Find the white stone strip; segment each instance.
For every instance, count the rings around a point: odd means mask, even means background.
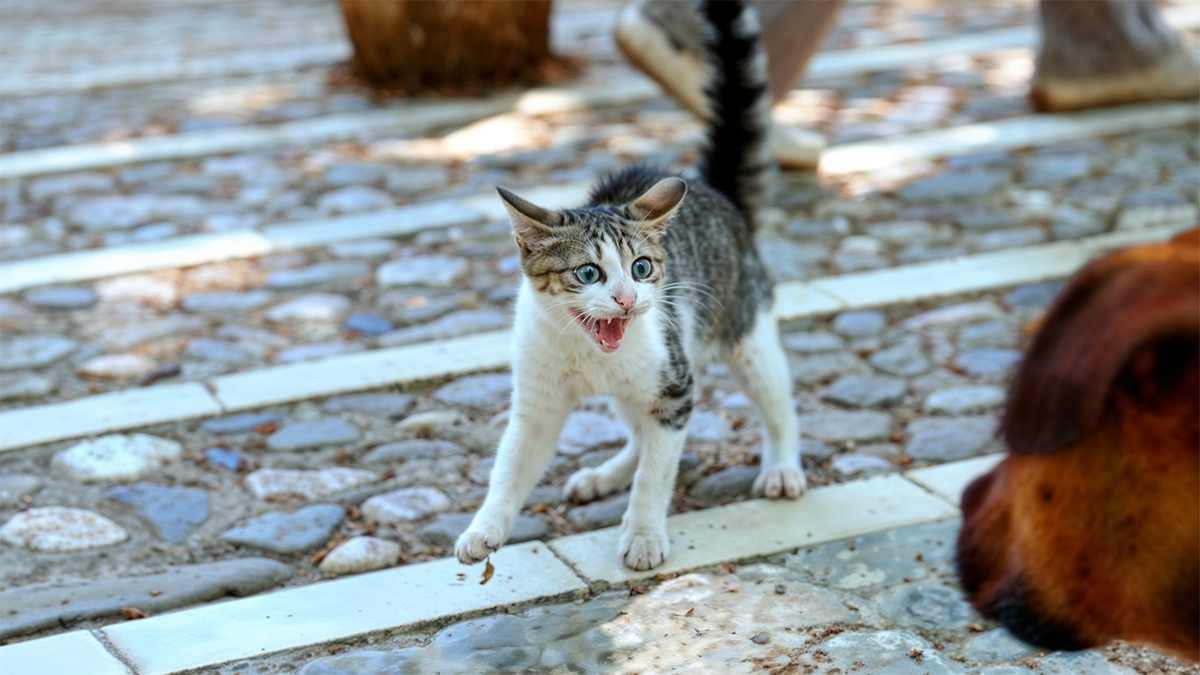
[[[221,414],[221,406],[201,383],[189,382],[130,389],[85,397],[66,402],[8,410],[0,413],[0,453],[13,449],[118,430],[135,428],[172,421],[204,418]]]
[[[404,236],[428,229],[467,225],[484,220],[484,214],[460,202],[438,201],[354,216],[347,216],[265,226],[261,228],[181,236],[159,241],[45,256],[0,264],[0,293],[10,293],[38,286],[68,283],[159,269],[184,267],[240,258],[255,257],[281,251],[309,248],[355,239]]]
[[[510,363],[511,333],[507,329],[449,340],[364,352],[309,362],[303,362],[220,376],[210,380],[215,397],[227,412],[250,409],[271,405],[393,385],[413,383],[481,371],[503,368]]]
[[[994,468],[1004,457],[1005,453],[997,453],[976,458],[953,462],[906,472],[906,477],[948,501],[957,507],[960,503],[962,493],[971,482]]]
[[[100,630],[115,650],[133,665],[138,675],[156,675],[208,669],[233,661],[329,643],[354,641],[372,633],[391,632],[432,622],[447,622],[466,616],[545,601],[555,601],[584,594],[588,586],[541,542],[504,547],[490,557],[496,573],[486,585],[480,585],[483,566],[465,567],[452,558],[393,568],[109,626]],[[47,649],[43,655],[50,660],[60,656]],[[59,673],[84,672],[63,669]]]
[[[88,397],[68,402],[28,407],[0,413],[0,452],[55,441],[134,428],[169,421],[201,418],[217,414],[394,385],[405,385],[507,367],[511,359],[511,332],[502,330],[454,339],[358,353],[219,376],[208,381],[213,395],[197,383],[162,385]],[[1115,233],[1069,242],[1061,242],[873,271],[780,284],[776,290],[776,316],[784,321],[827,315],[834,312],[933,299],[990,290],[1068,276],[1089,259],[1111,248],[1166,239],[1177,231],[1176,227]]]
[[[0,96],[30,96],[75,93],[98,89],[135,86],[163,82],[176,82],[182,80],[253,75],[284,71],[291,71],[334,63],[350,58],[351,46],[346,41],[284,48],[247,50],[215,57],[192,57],[173,55],[165,59],[82,68],[69,72],[11,74],[0,77]]]
[[[516,99],[512,96],[501,96],[485,100],[411,104],[399,108],[332,115],[271,125],[260,125],[199,131],[111,143],[98,143],[62,146],[0,155],[0,179],[113,167],[146,162],[190,159],[215,155],[391,135],[423,135],[440,128],[461,126],[510,109]]]
[[[102,643],[93,635],[85,631],[75,631],[0,647],[0,673],[7,675],[135,675],[133,671],[107,651]]]
[[[842,78],[862,73],[926,66],[935,59],[947,56],[971,56],[1004,50],[1033,47],[1038,38],[1038,31],[1032,25],[963,35],[912,44],[899,44],[859,49],[840,50],[818,53],[813,59],[807,71],[807,80]],[[1200,27],[1200,5],[1189,5],[1163,8],[1163,19],[1176,30],[1190,30]]]
[[[969,255],[943,260],[810,280],[797,289],[791,284],[783,284],[777,294],[785,305],[796,297],[803,297],[814,289],[840,301],[843,309],[861,309],[954,296],[1067,277],[1093,257],[1107,250],[1124,246],[1164,240],[1181,228],[1156,228],[1134,232],[1119,232],[1082,239]]]
[[[844,144],[829,148],[821,157],[819,171],[826,175],[841,175],[885,169],[909,162],[938,159],[995,150],[1008,150],[1074,141],[1088,138],[1184,125],[1200,120],[1200,107],[1193,102],[1168,102],[1139,104],[1074,113],[1040,114],[915,133],[897,137]]]
[[[861,535],[954,517],[958,509],[898,476],[890,475],[810,490],[799,500],[755,500],[673,516],[667,521],[672,550],[663,566],[640,572],[626,568],[618,554],[619,529],[614,527],[569,536],[550,541],[550,546],[597,589],[643,579],[660,574],[681,573],[722,563],[758,557]]]

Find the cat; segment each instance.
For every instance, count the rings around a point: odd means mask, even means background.
[[[554,211],[541,208],[502,188],[497,189],[510,217],[524,276],[518,295],[514,330],[513,393],[508,425],[502,436],[484,502],[456,544],[456,556],[464,565],[482,561],[505,541],[528,494],[549,464],[566,417],[580,400],[597,395],[611,396],[631,438],[621,451],[597,467],[580,469],[566,481],[565,497],[583,503],[632,487],[620,534],[619,553],[627,567],[640,571],[660,565],[669,554],[666,519],[692,410],[698,371],[714,358],[722,358],[765,420],[765,446],[753,492],[758,496],[796,498],[806,489],[788,365],[772,311],[772,285],[752,239],[769,166],[765,135],[770,113],[765,84],[765,62],[755,10],[741,2],[707,1],[702,14],[713,27],[707,41],[713,63],[708,95],[713,113],[696,180],[641,166],[630,167],[600,182],[583,208]]]

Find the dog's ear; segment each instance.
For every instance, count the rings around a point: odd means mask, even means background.
[[[1103,418],[1112,390],[1124,372],[1133,377],[1153,377],[1157,374],[1171,375],[1181,359],[1186,368],[1193,366],[1200,333],[1200,228],[1185,233],[1166,243],[1132,248],[1116,252],[1087,265],[1071,281],[1049,309],[1013,380],[1000,432],[1012,451],[1025,454],[1051,454],[1096,430]]]

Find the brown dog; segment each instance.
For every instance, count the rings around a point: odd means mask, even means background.
[[[1096,260],[1078,273],[1050,308],[1014,379],[1000,431],[1011,452],[993,471],[972,483],[961,498],[964,520],[956,551],[961,584],[976,607],[1031,643],[1050,648],[1081,649],[1117,638],[1151,644],[1193,660],[1200,660],[1200,230],[1192,230],[1167,243],[1130,248]]]

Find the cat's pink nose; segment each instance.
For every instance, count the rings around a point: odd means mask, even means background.
[[[613,296],[614,301],[625,311],[627,311],[631,309],[635,303],[637,298],[636,293],[630,294],[622,294]]]

